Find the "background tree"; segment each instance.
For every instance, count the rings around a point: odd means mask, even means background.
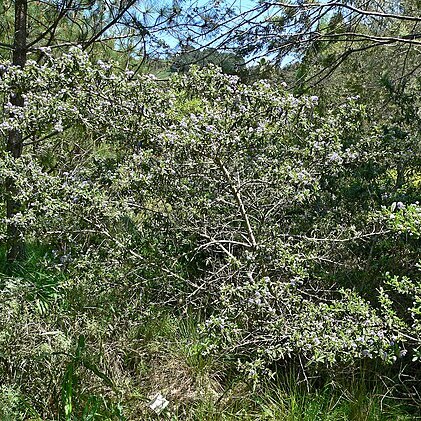
[[[188,50],[183,51],[177,54],[172,61],[170,69],[173,72],[186,73],[193,64],[200,67],[204,67],[210,64],[220,67],[224,73],[234,75],[239,75],[243,73],[246,73],[245,62],[244,58],[236,54],[222,51],[221,52],[213,48],[208,48],[200,50],[192,48]]]
[[[398,3],[390,1],[378,2],[295,2],[256,1],[248,3],[248,7],[241,9],[225,2],[208,2],[207,6],[213,11],[207,15],[208,26],[204,22],[200,27],[197,15],[191,16],[191,27],[186,28],[181,42],[187,45],[217,48],[223,48],[227,51],[236,51],[252,60],[262,56],[279,65],[307,59],[309,55],[313,57],[329,48],[329,55],[324,54],[322,67],[318,78],[326,77],[343,62],[352,55],[361,54],[372,49],[386,49],[392,51],[397,55],[409,49],[416,49],[419,45],[421,19],[418,14],[418,5],[412,1],[403,1]],[[406,62],[407,70],[415,69],[405,58],[405,52],[401,61]]]

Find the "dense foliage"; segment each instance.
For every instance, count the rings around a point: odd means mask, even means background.
[[[246,84],[214,67],[192,68],[186,75],[176,75],[167,81],[122,71],[111,63],[94,62],[77,47],[55,59],[47,49],[44,63],[28,62],[24,69],[3,62],[0,95],[6,100],[0,134],[19,129],[23,136],[24,152],[18,159],[2,150],[0,180],[14,179],[14,191],[1,190],[2,198],[14,193],[21,209],[11,219],[2,214],[2,227],[15,225],[28,249],[28,259],[4,271],[0,301],[0,363],[1,399],[9,402],[10,414],[36,414],[40,417],[80,417],[94,405],[105,407],[111,418],[121,410],[92,397],[99,389],[114,402],[135,385],[141,358],[135,354],[148,334],[142,327],[168,310],[174,315],[198,314],[196,344],[187,352],[196,359],[219,358],[228,371],[238,369],[257,384],[273,376],[283,367],[294,367],[305,377],[335,372],[338,378],[369,363],[379,375],[388,371],[408,376],[417,384],[416,367],[421,356],[420,207],[420,144],[415,115],[402,133],[394,120],[388,125],[375,117],[361,99],[352,95],[333,108],[314,95],[295,97],[282,84],[264,80]],[[18,89],[25,101],[23,108],[12,105],[7,97]],[[7,233],[3,228],[0,238],[5,241]],[[420,87],[413,85],[414,99]],[[76,390],[82,398],[75,402]]]

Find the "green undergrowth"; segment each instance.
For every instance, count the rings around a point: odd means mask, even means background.
[[[1,293],[0,382],[0,421],[29,420],[223,420],[406,420],[421,419],[414,402],[392,398],[393,386],[382,381],[380,376],[368,376],[369,369],[365,367],[349,377],[331,374],[316,378],[303,376],[301,368],[292,364],[275,370],[276,378],[258,383],[250,381],[238,372],[238,362],[224,355],[210,356],[203,352],[204,331],[200,328],[205,316],[196,310],[183,310],[150,305],[138,308],[138,299],[123,301],[119,292],[107,294],[108,303],[104,303],[104,297],[90,297],[89,306],[78,306],[86,300],[74,295],[87,293],[84,288],[75,288],[75,281],[70,282],[65,271],[43,263],[51,258],[50,250],[33,245],[27,249],[25,259],[5,273],[4,252],[0,266],[2,271],[1,280],[6,286]],[[160,392],[169,402],[167,408],[158,415],[149,409],[150,400]],[[26,285],[16,292],[14,284]]]
[[[276,378],[258,384],[251,382],[232,369],[232,361],[225,361],[222,355],[220,359],[200,357],[200,337],[197,330],[197,318],[191,315],[180,318],[167,314],[159,318],[159,322],[147,325],[146,329],[152,327],[155,333],[148,338],[150,347],[170,359],[161,367],[164,373],[167,367],[173,367],[172,374],[168,373],[160,380],[158,389],[170,400],[169,408],[159,416],[145,412],[142,419],[195,420],[304,420],[312,421],[317,420],[353,420],[357,421],[370,420],[406,420],[421,419],[421,415],[414,404],[387,397],[391,390],[378,378],[365,372],[365,366],[348,378],[343,376],[328,376],[313,378],[303,378],[301,371],[294,367],[279,367]],[[170,381],[171,376],[178,377],[179,387],[184,385],[184,394],[172,395],[175,384]]]

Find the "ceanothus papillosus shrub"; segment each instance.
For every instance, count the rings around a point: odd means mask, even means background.
[[[52,245],[63,269],[73,273],[76,279],[87,278],[99,293],[122,282],[130,295],[139,292],[150,301],[194,308],[201,307],[205,314],[203,352],[224,352],[238,359],[252,377],[267,369],[272,362],[298,356],[306,363],[328,365],[351,362],[363,358],[376,358],[390,362],[401,356],[404,331],[391,326],[383,312],[374,308],[367,299],[348,289],[337,287],[330,274],[349,255],[348,246],[364,239],[387,234],[387,226],[380,207],[364,213],[368,203],[361,204],[356,196],[353,209],[341,196],[341,190],[369,158],[368,144],[375,149],[381,142],[379,131],[366,124],[364,107],[353,99],[334,110],[320,115],[317,96],[296,98],[281,87],[262,81],[247,85],[212,68],[191,70],[187,76],[175,76],[165,86],[151,76],[133,77],[102,63],[94,65],[78,49],[41,67],[31,62],[26,70],[10,68],[3,76],[0,87],[5,96],[13,84],[21,83],[25,92],[26,106],[11,118],[5,117],[0,130],[20,127],[28,143],[20,160],[4,159],[0,171],[2,175],[16,178],[23,210],[12,223],[20,224],[27,240],[36,239]],[[40,160],[40,155],[52,154],[67,142],[84,149],[76,156],[72,147],[53,165]],[[44,136],[54,130],[55,136]]]
[[[167,215],[170,237],[191,242],[185,253],[168,260],[179,263],[181,259],[194,267],[193,277],[188,279],[189,291],[184,297],[186,304],[202,306],[205,302],[211,316],[204,324],[204,352],[226,353],[239,359],[241,367],[253,377],[266,370],[272,362],[299,356],[305,363],[324,366],[338,363],[345,364],[364,358],[393,362],[402,355],[402,331],[392,328],[380,311],[375,310],[368,300],[349,289],[337,287],[329,274],[333,265],[344,265],[340,258],[350,252],[346,249],[367,238],[385,235],[387,228],[382,221],[381,210],[374,207],[361,218],[362,211],[367,205],[356,198],[352,210],[332,187],[351,177],[358,167],[367,163],[369,150],[362,148],[369,136],[374,144],[378,132],[365,125],[365,109],[352,98],[340,108],[324,115],[318,113],[316,97],[295,98],[283,88],[263,81],[250,85],[241,84],[237,78],[221,74],[213,68],[202,71],[192,70],[188,76],[178,79],[178,99],[182,112],[175,113],[167,130],[156,133],[157,144],[162,145],[161,168],[155,182],[170,210]]]

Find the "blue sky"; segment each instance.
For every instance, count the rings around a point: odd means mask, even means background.
[[[237,0],[233,3],[237,4],[235,5],[241,9],[241,11],[245,11],[251,8],[255,5],[256,5],[256,1],[250,0]]]
[[[256,6],[260,2],[257,0],[222,0],[219,2],[225,6],[230,6],[237,10],[236,12],[244,13]],[[212,4],[213,1],[216,3],[218,1],[216,0],[185,0],[181,2],[182,6],[186,7],[190,4],[194,4],[197,6],[204,6]],[[162,5],[170,3],[169,0],[156,1],[147,0],[143,3],[147,11],[150,7],[155,8],[159,8],[162,3]],[[162,33],[158,35],[172,48],[175,48],[177,45],[177,40],[167,33],[167,34]],[[198,41],[203,45],[208,45],[211,39],[203,40],[203,43],[196,39]],[[214,44],[214,46],[217,47],[218,43]],[[153,13],[151,16],[154,17]]]
[[[226,1],[221,1],[225,6],[229,6],[234,8],[238,10],[235,11],[242,13],[246,12],[251,9],[257,5],[258,5],[258,0],[224,0]],[[203,6],[208,5],[212,3],[212,0],[198,0],[197,3],[198,6]],[[186,6],[189,2],[188,0],[185,2]]]
[[[251,7],[257,3],[257,0],[230,0],[232,1],[227,1],[227,4],[233,4],[238,7],[240,7],[244,10],[242,11],[246,10]],[[198,3],[199,5],[203,5],[210,2],[208,1],[210,0],[199,0]]]

